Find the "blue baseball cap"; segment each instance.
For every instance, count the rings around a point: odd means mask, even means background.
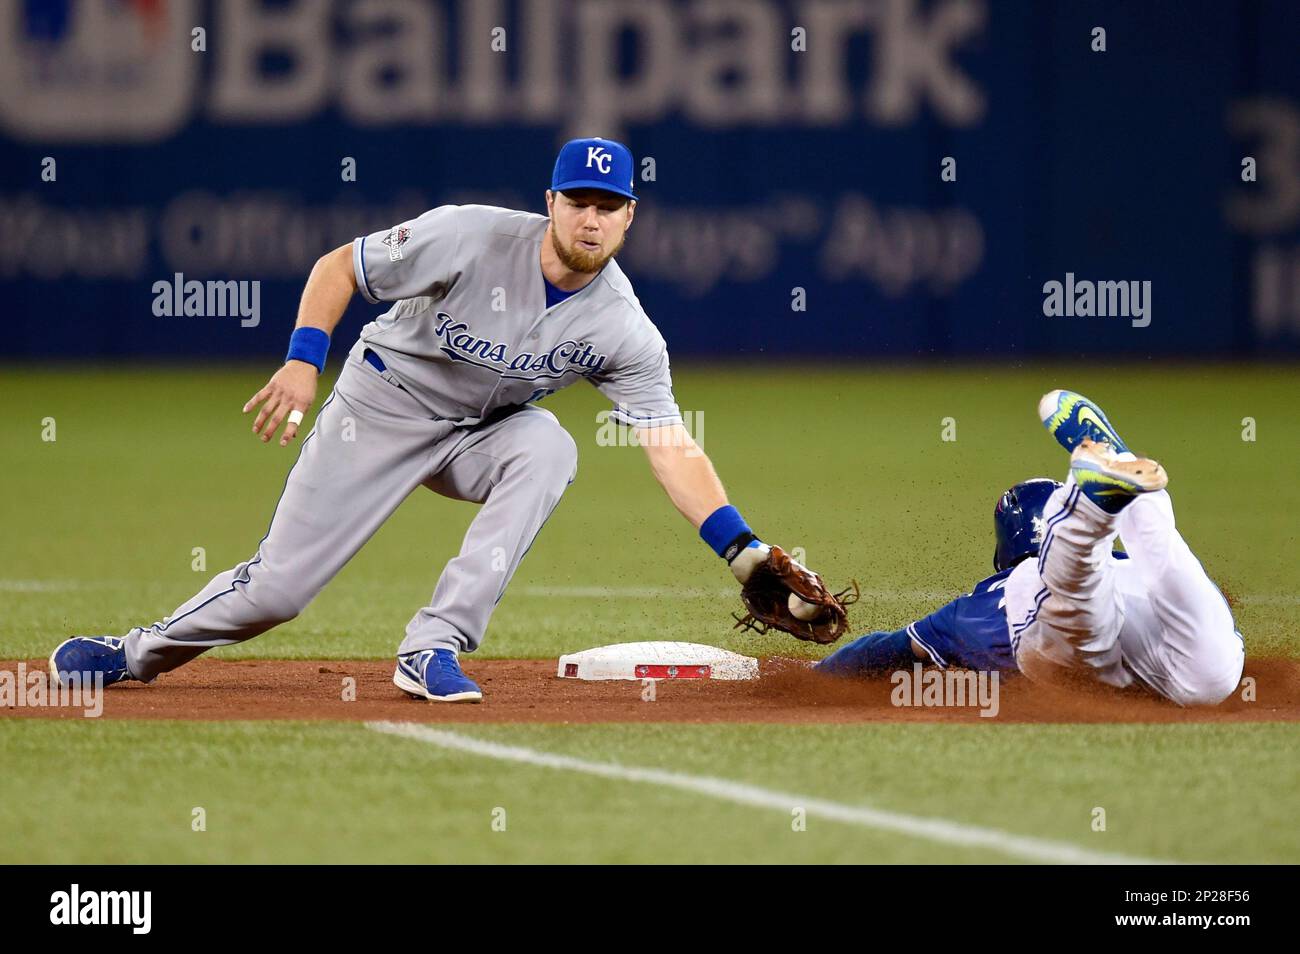
[[[587,188],[609,191],[633,200],[638,199],[632,191],[633,177],[633,158],[629,148],[616,141],[597,137],[571,140],[561,148],[554,167],[551,189],[558,192]]]

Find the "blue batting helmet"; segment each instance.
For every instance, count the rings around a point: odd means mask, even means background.
[[[994,557],[994,569],[999,572],[1014,566],[1025,558],[1038,553],[1044,533],[1043,510],[1048,499],[1056,489],[1063,486],[1060,482],[1047,478],[1034,478],[1015,485],[1001,495],[994,511],[996,546]]]

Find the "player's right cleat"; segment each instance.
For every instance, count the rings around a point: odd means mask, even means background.
[[[456,653],[446,649],[434,649],[414,652],[399,656],[393,679],[395,685],[414,697],[443,702],[481,702],[482,696],[480,688],[464,674],[459,665]]]
[[[49,668],[52,678],[65,687],[69,687],[73,674],[80,679],[83,686],[94,680],[96,674],[102,674],[104,686],[134,679],[127,667],[123,638],[108,636],[80,636],[67,639],[55,649],[49,658]]]
[[[1122,459],[1109,444],[1083,438],[1073,452],[1071,459],[1071,472],[1076,483],[1090,500],[1108,513],[1118,513],[1139,494],[1161,490],[1167,486],[1168,476],[1158,461],[1142,458]]]
[[[1128,449],[1099,406],[1076,392],[1058,389],[1045,394],[1040,400],[1038,407],[1039,419],[1056,440],[1068,451],[1072,452],[1084,438],[1109,444],[1117,454],[1128,454]]]

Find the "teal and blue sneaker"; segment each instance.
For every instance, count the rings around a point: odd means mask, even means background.
[[[1092,502],[1108,513],[1115,514],[1119,512],[1140,494],[1163,490],[1168,485],[1168,476],[1163,467],[1155,460],[1134,457],[1130,452],[1123,460],[1108,443],[1095,441],[1086,437],[1080,440],[1071,457],[1071,472],[1077,485]]]
[[[1128,454],[1128,449],[1099,406],[1076,392],[1058,389],[1043,395],[1038,406],[1038,415],[1044,426],[1067,451],[1073,452],[1084,438],[1109,444],[1117,454]]]
[[[399,656],[393,680],[396,685],[411,696],[441,702],[466,702],[477,703],[483,699],[479,686],[466,676],[459,665],[456,653],[448,649],[431,649],[418,651]]]

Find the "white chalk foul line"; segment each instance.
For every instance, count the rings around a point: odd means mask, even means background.
[[[526,585],[510,590],[516,595],[540,598],[583,599],[658,598],[735,598],[736,587],[691,587],[646,584],[638,586],[566,586]],[[914,601],[951,600],[960,593],[950,591],[923,590],[861,590],[861,598],[865,600],[894,601]]]
[[[789,814],[794,807],[803,808],[808,815],[847,824],[926,839],[948,845],[988,849],[1007,856],[1037,862],[1072,864],[1167,864],[1171,862],[1094,851],[1068,843],[1013,834],[1001,830],[847,804],[708,776],[697,776],[657,769],[600,762],[493,742],[410,723],[370,722],[367,727],[378,732],[423,742],[442,748],[498,760],[590,775],[620,781],[658,785],[752,807],[777,810]]]
[[[73,581],[41,580],[6,579],[0,579],[0,592],[56,592],[81,589],[83,585]]]
[[[638,586],[518,585],[509,590],[513,595],[539,598],[584,599],[733,598],[736,592],[735,587],[691,587],[647,584]],[[36,580],[0,578],[0,592],[54,592],[120,588],[165,587],[172,585],[155,581],[125,580]],[[955,590],[909,589],[861,589],[861,599],[868,602],[915,602],[948,601],[961,594]],[[1238,600],[1243,605],[1287,606],[1300,605],[1300,595],[1288,593],[1260,593],[1240,596]],[[385,587],[404,590],[408,584],[368,580],[365,585],[370,590]]]

